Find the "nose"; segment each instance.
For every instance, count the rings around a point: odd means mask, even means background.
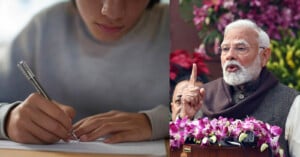
[[[223,54],[224,55],[225,55],[226,60],[235,60],[237,56],[237,53],[235,52],[233,48],[230,48],[227,53]]]
[[[125,0],[103,0],[102,9],[101,8],[101,13],[110,19],[114,20],[121,19],[125,14]]]

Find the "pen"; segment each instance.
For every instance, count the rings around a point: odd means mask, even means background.
[[[51,99],[41,85],[32,71],[26,63],[25,61],[20,61],[17,65],[18,67],[25,76],[33,85],[37,91],[39,93],[48,100],[52,100]],[[71,134],[76,141],[78,141],[79,140],[75,134],[73,130],[72,130]]]
[[[34,74],[26,63],[25,61],[20,61],[17,65],[18,67],[29,81],[30,81],[38,92],[39,93],[46,98],[46,99],[51,100],[51,99],[45,91],[39,82],[36,78]]]

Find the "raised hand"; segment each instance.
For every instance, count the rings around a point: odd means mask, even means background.
[[[200,109],[202,107],[204,95],[205,93],[204,88],[201,88],[200,90],[199,86],[196,85],[197,77],[197,68],[196,64],[193,64],[192,72],[187,87],[183,89],[181,100],[182,106],[180,112],[180,117],[184,117],[193,118],[195,115]]]
[[[80,141],[92,141],[97,139],[101,137],[107,137],[103,142],[110,143],[117,143],[122,142],[133,141],[150,140],[152,132],[150,123],[147,116],[142,113],[132,113],[116,111],[110,111],[110,112],[94,115],[81,120],[74,125],[74,129],[75,133],[80,139]]]
[[[7,120],[6,127],[6,131],[9,138],[14,141],[22,143],[39,144],[49,144],[54,143],[61,139],[68,140],[72,129],[72,118],[74,117],[75,113],[74,109],[70,107],[63,105],[53,101],[49,101],[39,94],[35,92],[28,97],[19,105],[14,108],[9,114]]]

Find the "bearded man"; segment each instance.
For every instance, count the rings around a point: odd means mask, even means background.
[[[265,68],[271,54],[270,45],[270,40],[268,34],[251,21],[243,19],[235,21],[226,26],[224,33],[224,39],[220,46],[221,56],[221,63],[223,71],[223,77],[205,84],[200,88],[195,85],[196,79],[196,71],[194,65],[190,82],[186,81],[188,85],[183,89],[181,99],[181,104],[177,106],[177,117],[181,117],[198,118],[202,116],[207,116],[211,118],[215,118],[221,116],[225,117],[242,119],[248,116],[252,116],[270,124],[280,126],[283,130],[283,135],[279,140],[281,146],[285,151],[286,156],[300,157],[300,128],[298,123],[300,120],[300,97],[297,91],[282,84]],[[171,107],[176,109],[176,106]]]

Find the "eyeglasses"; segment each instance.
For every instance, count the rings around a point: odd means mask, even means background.
[[[238,45],[233,47],[233,51],[237,53],[237,54],[244,55],[248,53],[250,48],[250,47],[242,45]],[[224,47],[220,47],[219,50],[221,53],[222,54],[226,54],[230,51],[231,47],[225,46]],[[265,47],[264,47],[260,47],[258,48],[265,49]]]

